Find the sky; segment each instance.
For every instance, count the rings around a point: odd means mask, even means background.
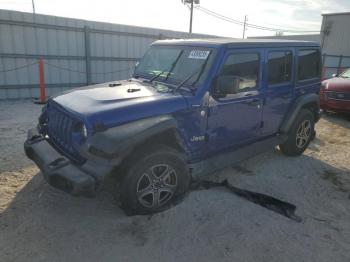
[[[179,0],[74,0],[35,0],[36,13],[74,18],[139,26],[174,30],[179,31],[188,31],[189,25],[189,8]],[[247,15],[249,23],[268,27],[308,31],[320,30],[322,18],[321,13],[350,12],[350,0],[227,0],[200,0],[200,6],[223,15],[241,21],[245,20],[243,16]],[[194,11],[193,32],[207,34],[239,38],[242,37],[243,26],[220,20],[196,9]],[[16,10],[27,12],[32,12],[32,0],[0,0],[0,9]],[[246,36],[270,36],[276,34],[273,32],[248,28]]]

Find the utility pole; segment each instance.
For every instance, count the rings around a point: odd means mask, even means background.
[[[190,21],[189,30],[189,34],[192,34],[192,28],[193,16],[193,12],[194,0],[190,0],[191,4],[190,2]]]
[[[192,30],[193,18],[193,14],[194,4],[198,4],[197,5],[201,2],[198,0],[181,0],[183,4],[187,5],[188,4],[191,6],[187,6],[190,8],[190,21],[189,30],[189,34],[192,34]]]
[[[35,2],[34,1],[36,0],[32,0],[32,6],[33,14],[35,14]]]
[[[244,23],[243,28],[243,39],[245,39],[246,26],[248,19],[247,20],[247,15],[245,15]]]

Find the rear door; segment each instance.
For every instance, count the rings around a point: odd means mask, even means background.
[[[297,67],[295,97],[303,95],[307,93],[318,93],[321,85],[320,79],[321,77],[321,53],[318,47],[302,47],[297,49]]]
[[[293,100],[294,90],[294,79],[295,72],[294,68],[295,60],[295,52],[294,48],[278,48],[276,49],[266,49],[265,55],[266,65],[264,75],[264,92],[265,96],[264,103],[262,136],[272,135],[277,132],[283,120],[283,119]]]

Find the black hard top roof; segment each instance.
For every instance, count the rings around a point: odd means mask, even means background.
[[[319,43],[315,42],[307,41],[292,40],[270,39],[244,39],[222,38],[202,38],[198,39],[186,39],[164,40],[159,40],[154,43],[156,45],[181,45],[196,46],[219,47],[223,46],[228,47],[234,47],[238,48],[240,47],[244,48],[249,47],[287,47],[285,46],[292,47],[304,47],[302,46],[308,47],[312,46],[313,47],[319,47]]]

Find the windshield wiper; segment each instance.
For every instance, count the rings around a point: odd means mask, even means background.
[[[199,70],[197,70],[191,74],[184,80],[178,85],[175,87],[174,91],[176,91],[178,90],[194,76],[197,74],[198,74],[198,76],[195,81],[192,82],[191,87],[193,87],[198,81],[203,73],[209,59],[211,52],[211,50],[207,58]],[[191,91],[193,91],[192,88]]]
[[[171,73],[175,67],[179,60],[181,56],[184,51],[185,50],[181,50],[181,51],[175,60],[172,64],[172,65],[168,72],[164,81],[166,81],[169,77]]]
[[[183,50],[180,51],[180,52],[173,63],[171,65],[170,69],[161,71],[161,72],[156,75],[149,80],[148,82],[151,83],[159,77],[166,72],[168,72],[165,78],[165,82],[167,80],[170,74],[175,67],[179,60],[183,52]]]
[[[159,77],[168,70],[164,70],[162,71],[147,81],[150,83],[151,83]]]
[[[195,75],[199,73],[201,70],[197,70],[194,72],[185,79],[179,84],[174,88],[174,91],[177,91],[179,89],[188,81]]]

